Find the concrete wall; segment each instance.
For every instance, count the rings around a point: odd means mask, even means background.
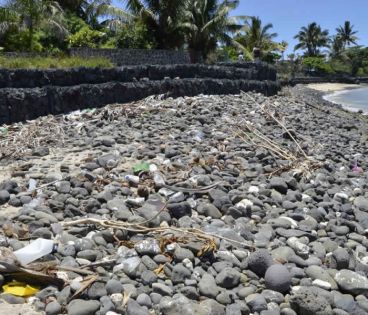
[[[118,66],[123,65],[139,65],[148,64],[152,65],[173,64],[185,64],[190,63],[189,55],[187,51],[179,50],[180,51],[168,50],[156,50],[134,49],[101,49],[79,48],[73,48],[69,50],[71,56],[76,56],[84,58],[95,57],[104,57],[110,59],[114,64]]]

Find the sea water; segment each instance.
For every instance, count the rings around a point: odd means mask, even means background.
[[[368,114],[368,85],[359,88],[353,89],[340,91],[324,96],[325,100],[341,105],[345,108],[349,110],[357,112],[358,111],[362,111],[366,114]]]

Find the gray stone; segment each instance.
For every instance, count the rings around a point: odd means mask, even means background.
[[[252,312],[260,312],[264,310],[267,310],[267,303],[264,297],[260,294],[256,293],[257,294],[252,294],[248,296],[247,296],[245,300],[247,304]]]
[[[174,284],[183,283],[184,283],[185,279],[187,279],[191,277],[191,272],[181,264],[176,264],[178,265],[175,265],[172,271],[172,274],[171,279]]]
[[[0,190],[0,205],[4,204],[9,201],[10,197],[10,195],[8,191],[6,190]]]
[[[286,194],[288,189],[288,186],[286,182],[283,178],[278,177],[274,177],[270,179],[269,187],[272,189],[274,189],[279,192],[283,194]]]
[[[148,238],[144,240],[135,244],[134,249],[141,255],[147,255],[154,256],[160,254],[161,252],[160,246],[157,240],[153,238]]]
[[[152,302],[151,299],[148,294],[144,293],[140,294],[139,294],[136,300],[138,304],[142,305],[140,306],[146,306],[149,310],[152,306]]]
[[[285,266],[276,264],[268,268],[265,274],[265,282],[266,288],[275,291],[282,293],[284,293],[288,291],[290,287],[291,283],[291,276],[289,272]]]
[[[234,269],[232,268],[224,268],[216,277],[216,283],[220,286],[229,289],[236,287],[239,284],[240,280],[240,273]]]
[[[292,309],[299,315],[334,315],[331,307],[327,300],[322,296],[318,295],[316,291],[311,288],[307,287],[300,287],[297,292],[293,292],[289,302]]]
[[[149,315],[148,309],[138,304],[135,300],[131,299],[128,300],[127,306],[126,315]]]
[[[260,249],[250,254],[250,255],[248,259],[248,268],[258,275],[259,276],[263,277],[265,274],[268,268],[273,264],[273,260],[272,257],[268,251],[268,250],[264,249]]]
[[[200,313],[200,310],[198,306],[183,295],[179,294],[177,295],[176,295],[172,298],[166,297],[162,298],[159,302],[159,310],[161,311],[162,315],[186,315],[201,314],[205,315],[205,313]]]
[[[175,203],[169,204],[168,203],[167,208],[170,212],[170,213],[173,217],[178,219],[184,216],[191,216],[192,212],[192,211],[191,207],[189,203],[185,201],[186,202]]]
[[[203,312],[201,313],[198,314],[209,315],[224,315],[226,314],[226,310],[224,306],[220,304],[216,301],[211,299],[208,299],[200,303],[200,304],[201,309],[199,310]]]
[[[153,292],[155,292],[161,294],[163,296],[172,296],[173,294],[173,289],[164,284],[160,283],[153,283],[152,286]]]
[[[356,295],[357,295],[368,292],[368,281],[367,277],[365,277],[357,273],[350,270],[340,270],[340,271],[336,273],[334,278],[341,290],[342,290],[351,294]]]
[[[360,210],[368,212],[368,199],[365,198],[361,196],[360,196],[356,198],[355,198],[354,202],[354,206],[355,206]]]
[[[218,295],[220,290],[217,285],[215,279],[211,274],[205,273],[199,282],[198,286],[200,294],[207,297],[214,299],[215,299],[217,295]]]
[[[107,282],[105,287],[108,294],[110,295],[116,293],[122,293],[123,289],[123,286],[121,282],[117,280],[113,279],[112,279]]]
[[[153,271],[149,270],[144,270],[141,275],[142,283],[146,285],[150,285],[155,282],[157,281],[157,276]]]
[[[115,310],[115,306],[111,299],[107,296],[104,296],[100,298],[101,307],[100,308],[100,313],[101,315],[105,315],[107,312]]]
[[[100,302],[95,300],[90,300],[86,301],[86,300],[77,299],[70,302],[67,308],[68,312],[68,315],[92,315],[96,313],[100,308]]]
[[[305,271],[308,276],[314,280],[317,279],[327,282],[331,285],[331,289],[334,290],[338,289],[337,288],[337,285],[333,278],[330,275],[327,270],[326,270],[319,266],[309,266]]]
[[[175,261],[181,262],[182,261],[185,259],[193,260],[194,259],[194,255],[193,252],[188,249],[177,246],[174,252],[174,257]]]
[[[61,306],[57,301],[53,301],[47,304],[45,309],[46,315],[59,315],[61,312]]]
[[[104,296],[107,295],[107,290],[106,292],[105,284],[102,282],[94,282],[90,287],[88,290],[88,295],[90,299],[99,299]]]

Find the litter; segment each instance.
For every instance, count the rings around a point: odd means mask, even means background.
[[[18,261],[24,266],[46,255],[50,254],[53,250],[55,245],[54,241],[40,238],[39,238],[35,240],[35,241],[28,245],[14,252],[14,254]]]
[[[142,172],[148,172],[150,170],[150,166],[149,163],[145,162],[141,162],[143,163],[139,163],[133,166],[133,170],[134,174],[138,174]]]
[[[14,281],[7,284],[3,285],[2,290],[3,288],[4,293],[8,293],[16,296],[25,297],[30,296],[36,294],[39,290],[39,288],[35,287],[23,282]]]

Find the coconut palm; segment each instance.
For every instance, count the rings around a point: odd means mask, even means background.
[[[328,30],[322,30],[320,26],[317,23],[313,22],[306,27],[302,27],[298,34],[294,38],[300,42],[295,46],[294,50],[305,49],[306,51],[305,56],[318,56],[320,53],[320,48],[329,47],[329,34]]]
[[[129,14],[124,10],[120,9],[113,5],[111,0],[57,0],[61,7],[66,11],[74,14],[82,19],[94,29],[99,29],[103,26],[107,26],[114,29],[119,25],[133,18],[133,16]]]
[[[4,29],[16,24],[19,29],[26,29],[28,32],[28,40],[27,47],[31,52],[33,48],[34,33],[39,29],[48,29],[61,38],[66,37],[67,31],[64,26],[63,11],[59,4],[55,1],[47,0],[11,0],[2,8],[3,14],[3,19],[2,24]]]
[[[127,11],[143,24],[153,36],[157,43],[157,48],[164,49],[170,49],[183,47],[184,41],[184,35],[182,23],[187,7],[188,0],[126,0]]]
[[[238,6],[239,0],[224,1],[220,3],[216,0],[189,0],[185,13],[185,20],[182,25],[185,31],[186,42],[191,55],[192,62],[197,62],[200,56],[204,60],[206,60],[209,53],[215,50],[218,42],[221,42],[229,45],[234,44],[234,41],[230,35],[241,28],[242,26],[239,22],[239,17],[230,17],[229,12]]]
[[[246,23],[242,30],[242,34],[235,39],[249,51],[251,52],[254,48],[258,48],[261,52],[270,51],[274,50],[276,48],[276,44],[274,43],[273,39],[279,35],[276,33],[272,33],[271,30],[273,28],[273,24],[269,23],[263,26],[261,19],[258,17],[251,17]]]
[[[337,35],[340,39],[343,45],[343,48],[345,48],[351,44],[357,45],[357,40],[358,40],[357,36],[355,36],[357,33],[358,32],[353,30],[354,26],[355,25],[351,25],[350,21],[345,21],[344,25],[343,26],[339,26],[336,30],[337,31]]]
[[[344,44],[340,36],[337,35],[333,37],[331,43],[331,47],[330,56],[334,58],[340,57],[342,53],[344,50]]]
[[[284,60],[284,56],[285,52],[287,49],[289,45],[286,41],[281,41],[283,42],[278,43],[277,48],[277,50],[281,52],[282,58],[282,60]]]

